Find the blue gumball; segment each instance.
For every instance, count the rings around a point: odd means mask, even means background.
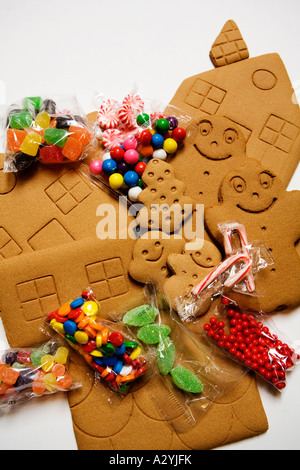
[[[154,134],[153,134],[151,142],[152,147],[156,149],[158,148],[162,148],[162,147],[164,143],[164,139],[163,135],[159,134],[160,133],[156,133]]]
[[[138,174],[134,171],[130,170],[131,171],[127,171],[124,175],[124,182],[128,187],[132,187],[137,185],[139,180],[139,178]]]
[[[107,159],[103,161],[102,170],[105,173],[110,175],[110,174],[114,173],[117,169],[117,163],[112,159]]]

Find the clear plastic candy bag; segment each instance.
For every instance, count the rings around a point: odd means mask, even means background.
[[[59,334],[79,353],[95,372],[97,377],[107,385],[113,391],[125,395],[135,382],[144,383],[151,373],[151,357],[147,354],[147,347],[142,347],[139,341],[123,326],[108,319],[101,318],[100,311],[100,305],[91,289],[87,288],[75,299],[62,305],[59,309],[47,315],[46,324]]]
[[[142,177],[148,162],[153,158],[165,160],[175,154],[183,146],[186,136],[194,132],[196,128],[191,123],[193,119],[181,110],[171,105],[167,107],[154,101],[143,99],[139,93],[130,93],[120,103],[115,99],[104,99],[100,105],[94,129],[96,136],[100,128],[102,143],[104,150],[101,156],[90,163],[89,167],[90,177],[95,184],[102,183],[116,196],[126,196],[129,204],[134,204],[138,199],[138,195],[144,187]]]
[[[255,278],[260,271],[273,264],[273,260],[266,245],[257,241],[249,243],[244,226],[235,222],[229,222],[219,226],[221,232],[224,240],[225,259],[193,288],[188,288],[178,296],[175,300],[176,309],[180,318],[183,322],[192,320],[203,313],[203,309],[207,307],[207,302],[212,300],[217,297],[233,291],[246,295],[251,295],[256,296],[263,295],[263,292],[258,292],[255,287]]]
[[[37,161],[46,164],[58,164],[82,160],[93,154],[97,147],[98,143],[86,116],[79,106],[75,97],[56,97],[52,99],[40,96],[27,97],[15,104],[10,105],[6,111],[3,120],[2,130],[4,139],[4,172],[16,172],[25,170]]]
[[[147,301],[143,307],[135,307],[133,301],[129,311],[128,308],[119,314],[119,318],[133,333],[141,343],[152,349],[157,378],[164,386],[164,399],[157,399],[155,389],[149,388],[149,392],[159,412],[163,417],[178,433],[185,432],[195,425],[216,399],[228,391],[243,377],[246,371],[230,361],[224,361],[217,348],[207,347],[206,339],[199,341],[199,334],[187,329],[178,319],[175,312],[171,311],[161,295],[157,295],[156,289],[153,284],[149,283],[145,287],[145,297]],[[154,306],[156,315],[149,315],[147,309],[151,310]]]
[[[53,394],[60,391],[66,392],[81,387],[81,383],[76,380],[68,371],[69,349],[65,347],[59,338],[54,338],[36,347],[28,348],[18,348],[8,349],[1,352],[0,377],[0,410],[5,412],[13,406],[23,403],[33,398],[48,394]]]
[[[204,324],[203,328],[205,333],[211,340],[226,356],[243,365],[245,368],[250,369],[260,376],[279,391],[283,390],[287,384],[287,373],[299,362],[300,356],[299,346],[295,346],[277,329],[273,320],[262,312],[257,312],[249,311],[244,307],[227,297],[223,297],[221,307],[214,317],[210,318],[209,322]]]

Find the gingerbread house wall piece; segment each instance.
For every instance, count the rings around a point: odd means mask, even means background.
[[[273,53],[251,58],[246,58],[246,52],[238,56],[233,50],[243,39],[227,42],[222,45],[214,43],[210,55],[217,68],[199,74],[184,80],[172,99],[170,104],[182,109],[191,116],[197,119],[201,116],[218,114],[230,119],[242,129],[247,142],[247,156],[256,159],[280,176],[285,186],[287,186],[298,164],[300,155],[300,108],[293,98],[294,90],[284,65],[278,53]],[[176,159],[181,157],[182,153],[171,160],[176,170]],[[229,51],[233,52],[236,62],[229,58]],[[238,37],[240,31],[232,29]],[[220,35],[224,37],[224,32]]]

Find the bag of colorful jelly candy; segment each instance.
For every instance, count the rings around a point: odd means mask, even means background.
[[[142,177],[148,162],[153,158],[164,160],[172,156],[183,146],[187,133],[195,132],[195,128],[191,124],[191,117],[175,106],[169,105],[167,108],[152,101],[143,99],[137,92],[126,95],[122,102],[112,99],[105,100],[101,103],[95,125],[102,130],[102,144],[105,149],[103,153],[89,164],[90,178],[95,182],[99,181],[105,184],[115,196],[126,195],[129,204],[137,202],[139,194],[144,187]]]
[[[225,295],[231,292],[235,292],[244,295],[259,296],[263,295],[263,292],[259,292],[256,288],[255,280],[260,271],[273,264],[273,260],[266,245],[257,241],[250,243],[248,241],[246,231],[244,226],[236,222],[229,222],[218,226],[223,238],[225,257],[216,267],[211,270],[207,276],[195,285],[191,287],[187,287],[175,300],[176,309],[182,321],[190,321],[206,312],[213,300],[221,295]]]
[[[0,410],[8,410],[11,406],[20,404],[37,397],[48,394],[53,394],[60,391],[69,391],[81,387],[81,383],[76,380],[70,373],[68,368],[69,354],[69,349],[64,346],[62,341],[59,339],[52,339],[36,347],[28,348],[18,348],[8,349],[1,352],[0,375]]]
[[[299,363],[300,355],[299,341],[295,341],[294,344],[281,332],[279,332],[272,318],[261,312],[250,311],[246,308],[227,297],[222,297],[222,306],[210,320],[202,326],[206,336],[224,352],[227,356],[241,364],[246,368],[253,371],[281,392],[287,384],[287,374],[295,365]]]
[[[142,344],[146,344],[148,348],[152,348],[156,373],[164,386],[164,399],[157,400],[157,396],[150,386],[148,390],[161,415],[179,432],[185,432],[198,421],[216,399],[225,393],[241,379],[246,372],[240,367],[233,367],[230,360],[226,365],[223,360],[218,365],[217,353],[211,354],[212,348],[208,348],[205,342],[200,342],[198,336],[184,326],[170,309],[162,296],[157,294],[154,284],[148,283],[145,287],[145,301],[141,306],[136,298],[135,304],[133,299],[119,315],[125,325],[130,328],[133,333]]]
[[[140,386],[151,372],[151,360],[147,353],[147,348],[142,346],[130,332],[120,324],[101,318],[101,312],[100,305],[92,291],[89,287],[83,291],[81,295],[62,305],[59,309],[48,314],[46,318],[46,324],[66,339],[69,344],[78,352],[93,369],[101,380],[108,385],[110,389],[123,395],[138,381]]]
[[[34,96],[36,97],[27,97],[15,104],[9,105],[4,118],[4,172],[16,172],[27,169],[35,162],[40,162],[46,164],[58,164],[82,160],[91,155],[96,149],[98,144],[86,116],[80,108],[75,97],[56,97],[52,99],[48,97]]]

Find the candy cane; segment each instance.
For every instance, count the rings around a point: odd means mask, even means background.
[[[245,229],[243,225],[237,223],[232,225],[232,227],[226,230],[224,236],[224,248],[227,255],[231,254],[233,250],[231,237],[233,232],[237,232],[240,238],[241,246],[244,251],[250,256],[248,248],[248,243],[247,234]],[[255,284],[253,276],[250,268],[246,277],[247,287],[250,292],[253,292],[255,289]]]
[[[241,280],[244,276],[248,274],[250,268],[251,270],[252,261],[247,253],[238,253],[227,258],[221,263],[213,270],[198,284],[192,289],[192,294],[196,295],[196,296],[210,284],[230,267],[236,263],[241,261],[245,263],[245,267],[239,271],[236,275],[231,276],[227,279],[226,283],[230,286],[234,285],[235,282],[237,282],[236,279]]]

